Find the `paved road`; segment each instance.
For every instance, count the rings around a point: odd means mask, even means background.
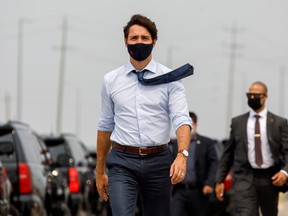
[[[280,194],[279,206],[278,207],[279,211],[278,216],[288,216],[288,192],[284,194]],[[88,215],[84,212],[80,212],[79,216],[86,216]]]
[[[279,211],[278,216],[287,216],[288,214],[288,192],[284,194],[280,194],[280,198],[279,207],[278,206]]]

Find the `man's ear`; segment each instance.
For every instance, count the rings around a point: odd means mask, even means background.
[[[127,41],[124,37],[124,43],[127,48]]]
[[[155,47],[156,43],[157,40],[155,40],[157,39],[153,40],[153,49]]]

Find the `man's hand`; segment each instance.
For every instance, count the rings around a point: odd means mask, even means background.
[[[216,189],[215,187],[216,196],[219,201],[223,201],[224,199],[224,194],[225,186],[223,182],[221,183],[216,183]]]
[[[170,172],[171,182],[172,184],[176,184],[182,181],[184,178],[186,174],[186,167],[187,157],[185,157],[182,153],[178,153],[176,158],[172,164],[170,168]]]
[[[205,195],[208,195],[212,193],[213,193],[213,187],[206,185],[203,187],[202,193]]]
[[[272,178],[272,182],[274,186],[279,186],[279,187],[284,185],[285,184],[287,180],[287,176],[283,172],[279,171],[279,172],[275,174]]]
[[[97,172],[96,174],[96,184],[97,190],[102,199],[107,202],[109,197],[108,192],[108,177],[105,173],[101,175],[97,175]]]
[[[97,138],[97,150],[96,155],[97,153],[96,173],[96,184],[97,190],[99,194],[103,200],[107,201],[109,197],[108,192],[108,178],[105,172],[106,168],[106,159],[109,153],[111,148],[111,144],[110,137],[112,132],[98,131]]]

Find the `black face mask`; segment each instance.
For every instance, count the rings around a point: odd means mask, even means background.
[[[261,108],[261,98],[249,98],[248,101],[249,108],[250,106],[253,110],[257,110]]]
[[[129,53],[131,57],[137,61],[142,61],[146,59],[151,53],[153,48],[153,43],[151,44],[147,44],[139,43],[137,44],[127,44],[128,53]]]

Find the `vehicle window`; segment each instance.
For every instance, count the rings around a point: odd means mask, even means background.
[[[37,139],[29,130],[19,129],[18,131],[18,135],[21,142],[22,143],[23,143],[22,149],[23,149],[24,153],[27,157],[26,156],[27,161],[33,163],[37,163],[42,162],[41,153],[41,149],[40,145],[37,140]]]
[[[79,141],[76,139],[72,137],[67,137],[66,139],[69,146],[71,150],[71,152],[75,161],[76,165],[77,164],[80,162],[84,162],[85,160],[85,153]]]
[[[4,133],[5,132],[1,131],[0,136],[0,142],[2,141],[6,141],[14,143],[13,140],[12,132],[11,129],[8,133],[8,131]],[[1,155],[0,157],[0,161],[5,162],[15,162],[16,160],[16,151],[13,152],[13,153],[8,156],[6,155]],[[15,146],[14,147],[15,149]]]
[[[52,161],[54,162],[58,161],[57,160],[58,155],[62,154],[66,154],[66,152],[64,144],[58,144],[60,145],[55,145],[49,146],[49,145],[47,146],[49,150],[50,154],[51,152]]]
[[[42,162],[46,163],[47,161],[52,159],[51,156],[50,152],[45,150],[49,150],[48,149],[42,139],[36,134],[34,134],[41,148],[41,154]]]

